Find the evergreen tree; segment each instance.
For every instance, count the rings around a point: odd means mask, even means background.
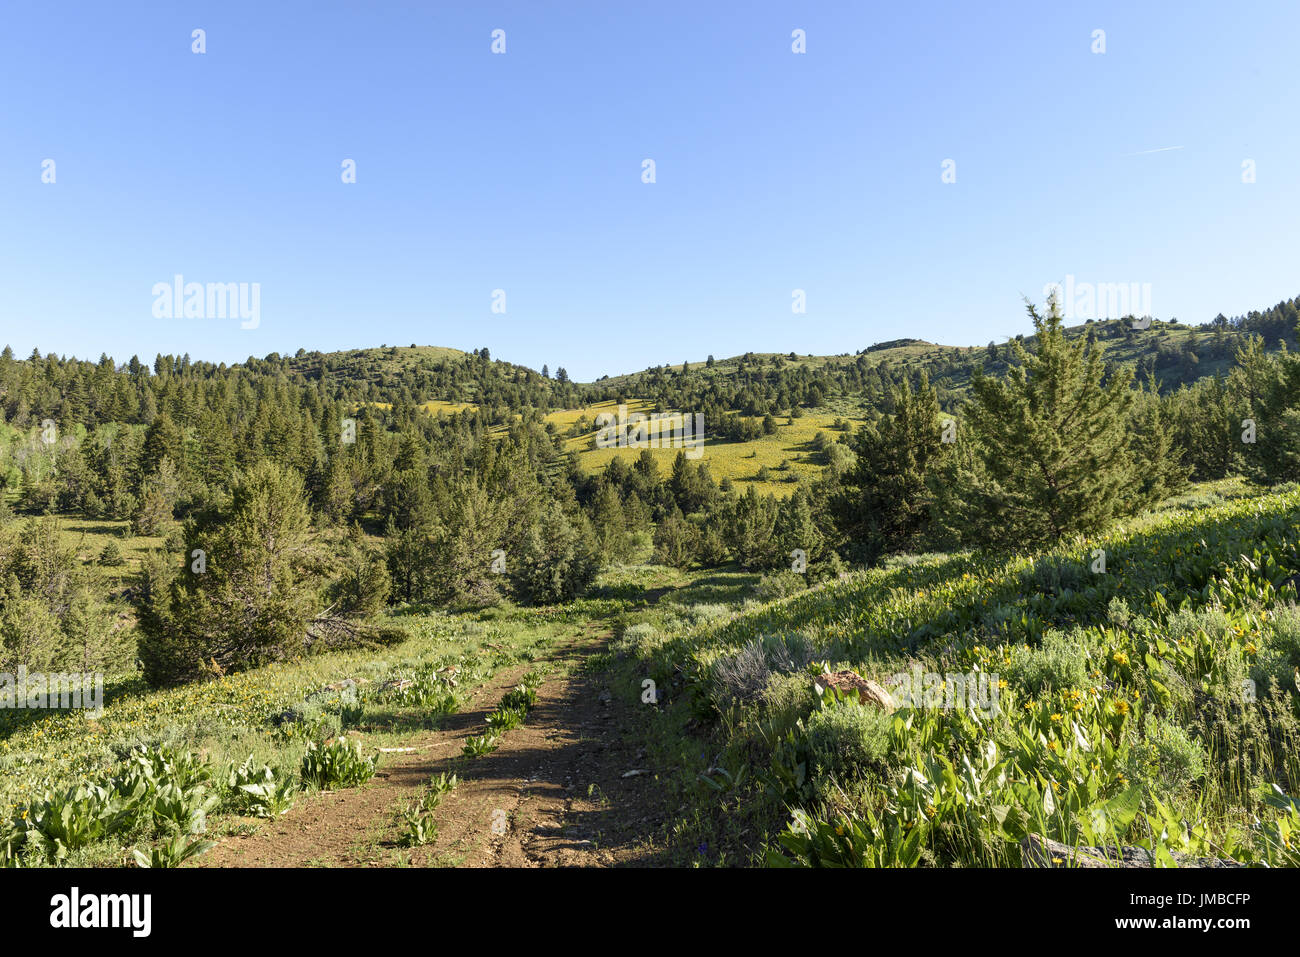
[[[1132,372],[1106,369],[1102,346],[1089,346],[1085,339],[1067,340],[1058,301],[1052,297],[1045,317],[1030,303],[1027,308],[1034,325],[1036,349],[1031,353],[1018,341],[1013,343],[1015,362],[1001,380],[977,373],[972,382],[972,398],[966,410],[965,437],[973,444],[974,458],[959,482],[945,483],[959,489],[958,498],[947,497],[944,511],[950,529],[963,524],[962,536],[980,543],[1020,547],[1053,543],[1067,535],[1096,533],[1114,518],[1133,513],[1146,504],[1135,463],[1130,415],[1136,396],[1131,386]]]
[[[297,655],[305,649],[310,621],[321,610],[320,591],[322,568],[311,538],[308,510],[300,477],[264,460],[236,484],[228,512],[197,518],[186,531],[185,569],[162,574],[156,568],[145,570],[140,653],[146,677],[152,684],[169,684],[211,673],[223,673]],[[157,593],[165,588],[165,599]]]
[[[947,448],[942,441],[940,411],[936,393],[923,372],[917,391],[906,382],[892,390],[893,413],[883,417],[878,425],[868,423],[861,428],[854,443],[855,463],[843,478],[841,491],[834,495],[829,505],[850,553],[863,560],[873,561],[882,555],[915,547],[928,529],[933,496],[927,483]]]

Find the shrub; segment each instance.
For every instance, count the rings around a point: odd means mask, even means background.
[[[759,582],[755,587],[755,596],[764,601],[771,601],[781,599],[797,593],[807,588],[808,582],[804,575],[787,570],[763,575]]]
[[[886,769],[892,716],[883,710],[849,701],[842,701],[815,711],[807,722],[807,734],[811,757],[819,772],[833,776],[840,782],[846,784],[881,775]]]
[[[683,614],[693,623],[714,621],[729,616],[733,610],[727,605],[715,603],[697,603],[685,608]]]
[[[1194,782],[1202,778],[1205,772],[1205,753],[1200,743],[1192,738],[1184,728],[1165,718],[1153,718],[1147,721],[1144,736],[1131,748],[1129,762],[1129,774],[1134,781],[1144,785],[1152,793],[1164,799],[1169,795],[1180,795]]]
[[[766,689],[773,674],[789,673],[805,668],[813,656],[813,649],[808,641],[796,632],[785,635],[767,635],[749,642],[736,651],[713,662],[712,676],[716,702],[720,711],[737,702],[754,698]]]
[[[1088,665],[1087,648],[1078,634],[1049,631],[1044,635],[1039,647],[1026,648],[1017,645],[1011,652],[1011,663],[1001,665],[1002,677],[1011,683],[1020,685],[1032,695],[1048,690],[1081,689],[1088,686]]]
[[[634,653],[640,648],[659,636],[659,631],[654,625],[648,622],[641,622],[626,627],[619,639],[612,643],[611,650],[621,653]]]

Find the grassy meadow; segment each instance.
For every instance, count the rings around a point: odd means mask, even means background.
[[[813,480],[823,469],[812,442],[819,431],[837,439],[842,433],[832,427],[839,415],[806,413],[800,417],[778,417],[776,433],[748,442],[717,441],[709,436],[709,423],[705,423],[705,439],[700,457],[694,461],[706,464],[715,481],[730,479],[742,491],[753,485],[759,493],[784,497],[790,495],[799,482]],[[613,458],[622,458],[630,464],[640,456],[642,448],[594,448],[596,417],[602,414],[617,415],[619,403],[612,400],[582,407],[549,413],[544,421],[554,424],[565,439],[565,450],[577,452],[581,467],[588,473],[600,472]],[[680,449],[671,447],[648,449],[664,475],[669,473]],[[634,413],[652,414],[652,404],[642,400],[631,400],[625,403],[628,416]],[[579,423],[591,426],[575,435],[570,434]],[[759,480],[759,469],[768,469],[766,480]],[[853,428],[860,423],[856,420],[845,419]]]

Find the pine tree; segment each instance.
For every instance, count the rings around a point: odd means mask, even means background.
[[[1035,329],[1035,351],[1029,353],[1019,341],[1012,342],[1015,361],[1004,378],[994,379],[977,372],[972,382],[972,399],[966,411],[965,438],[973,443],[974,467],[965,477],[965,518],[982,544],[1018,546],[1052,543],[1067,535],[1096,533],[1112,519],[1135,512],[1145,504],[1135,463],[1130,415],[1136,397],[1130,371],[1106,369],[1102,346],[1089,346],[1085,339],[1067,340],[1058,301],[1053,297],[1044,318],[1031,303],[1027,308]]]

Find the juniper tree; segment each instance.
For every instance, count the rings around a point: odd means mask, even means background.
[[[1246,448],[1241,441],[1241,421],[1248,411],[1243,399],[1231,389],[1225,377],[1216,375],[1198,382],[1195,387],[1184,386],[1173,397],[1173,406],[1176,443],[1182,451],[1184,461],[1191,467],[1193,478],[1197,480],[1215,479],[1238,473],[1245,467],[1244,452]]]
[[[841,488],[829,503],[839,529],[847,540],[849,552],[867,561],[917,545],[927,531],[932,494],[926,481],[947,450],[941,431],[941,413],[936,393],[923,372],[916,391],[906,381],[892,390],[894,413],[884,416],[878,424],[866,423],[854,440],[855,464],[844,476]]]
[[[1180,450],[1176,444],[1172,402],[1160,396],[1153,375],[1147,380],[1136,398],[1132,419],[1134,440],[1133,445],[1138,481],[1135,490],[1145,505],[1154,505],[1187,486],[1190,467],[1181,461]]]
[[[1251,473],[1264,482],[1278,482],[1300,478],[1300,355],[1289,351],[1284,341],[1277,355],[1265,355],[1261,338],[1253,335],[1236,354],[1237,365],[1229,380],[1237,384],[1257,427],[1256,443],[1245,454]]]
[[[630,542],[625,512],[617,488],[609,482],[605,482],[600,485],[591,507],[592,521],[600,552],[605,559],[615,561],[626,560],[630,552]]]
[[[655,548],[654,557],[655,562],[679,568],[687,568],[696,560],[696,550],[699,538],[699,530],[683,517],[676,505],[657,525],[653,539]]]
[[[806,492],[801,488],[797,488],[794,493],[782,502],[778,507],[773,536],[773,553],[769,562],[772,567],[792,567],[793,560],[792,556],[796,549],[803,551],[805,561],[812,562],[821,556],[825,539],[817,524]]]
[[[192,519],[187,529],[184,571],[156,563],[145,569],[142,591],[140,656],[145,666],[145,678],[154,684],[169,684],[198,677],[208,671],[226,672],[296,655],[304,649],[311,620],[321,611],[322,568],[311,538],[310,515],[299,474],[263,460],[235,484],[229,509]]]
[[[523,536],[512,576],[516,588],[521,597],[534,604],[547,604],[572,600],[582,593],[594,578],[599,568],[598,549],[588,521],[580,514],[570,517],[556,502],[550,502],[542,511],[537,521]]]

